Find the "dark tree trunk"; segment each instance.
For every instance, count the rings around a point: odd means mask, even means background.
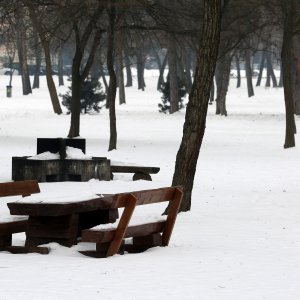
[[[292,44],[292,38],[293,24],[292,26],[293,18],[293,7],[289,1],[287,2],[282,0],[282,5],[284,24],[284,29],[283,36],[281,57],[282,61],[283,80],[284,92],[285,103],[286,117],[286,128],[284,148],[289,148],[295,146],[295,139],[294,135],[296,132],[296,127],[294,115],[293,99],[292,80],[291,76],[292,62],[292,54],[291,50]]]
[[[126,87],[130,87],[134,84],[131,83],[133,82],[132,80],[131,63],[129,56],[127,52],[127,50],[125,50],[124,53],[125,66],[126,72]]]
[[[103,66],[104,65],[100,64],[100,74],[104,84],[106,93],[108,92],[108,84],[103,70]]]
[[[215,87],[214,80],[213,78],[212,83],[210,95],[209,104],[212,105],[215,97]]]
[[[146,84],[145,86],[144,76],[145,62],[144,55],[140,52],[138,52],[137,55],[137,73],[138,89],[144,91]]]
[[[256,86],[260,86],[261,84],[262,77],[264,68],[265,61],[265,57],[266,55],[264,50],[262,53],[262,55],[260,64],[260,68],[256,84]]]
[[[168,63],[169,69],[170,89],[170,112],[171,114],[178,111],[179,110],[178,97],[178,86],[177,65],[177,59],[176,48],[176,44],[173,37],[169,36],[168,49]]]
[[[62,112],[55,85],[52,76],[52,67],[50,51],[48,36],[47,37],[41,25],[41,24],[38,19],[33,3],[29,0],[24,1],[27,6],[29,10],[30,17],[33,23],[35,28],[37,31],[44,51],[46,67],[46,76],[47,84],[52,104],[54,112],[54,113],[59,114],[63,113]]]
[[[252,80],[252,72],[251,65],[250,56],[248,53],[245,58],[245,67],[247,82],[248,97],[250,97],[254,96],[254,90]]]
[[[63,43],[60,43],[58,50],[58,74],[59,86],[64,86],[63,69]]]
[[[40,82],[39,77],[40,79],[41,63],[41,58],[42,52],[41,48],[37,34],[35,34],[34,40],[35,46],[34,44],[35,62],[36,63],[35,68],[33,84],[32,88],[34,89],[40,87]]]
[[[188,50],[186,54],[185,63],[186,71],[185,69],[186,79],[186,85],[188,93],[190,93],[192,85],[191,67],[191,54],[189,50]]]
[[[216,67],[216,78],[217,88],[216,109],[216,114],[227,116],[226,103],[226,97],[227,95],[230,78],[231,57],[230,54],[224,54],[218,61]]]
[[[274,70],[272,65],[271,54],[272,53],[268,52],[266,54],[267,65],[267,69],[270,77],[271,77],[273,85],[273,87],[277,87],[277,80],[275,75]]]
[[[20,68],[20,72],[22,80],[23,95],[27,95],[32,93],[28,67],[27,60],[27,52],[26,37],[26,33],[23,18],[24,17],[22,8],[18,8],[16,11],[17,15],[17,45],[19,61]]]
[[[265,87],[270,87],[271,86],[271,82],[270,69],[268,68],[268,64],[267,66],[267,71],[266,80]]]
[[[283,74],[282,61],[280,64],[280,75],[278,87],[283,87]]]
[[[186,84],[186,78],[184,69],[184,65],[181,51],[179,50],[177,51],[176,49],[176,54],[177,54],[176,58],[177,70],[177,77],[180,81],[185,82],[185,86]],[[179,52],[181,53],[178,53]]]
[[[110,136],[108,152],[112,150],[117,149],[117,135],[116,118],[115,105],[117,85],[117,80],[114,68],[114,46],[115,26],[116,10],[113,5],[109,10],[109,22],[108,35],[107,58],[107,66],[110,79],[109,84],[107,97],[107,101],[109,106],[110,130]]]
[[[123,64],[123,53],[122,49],[123,49],[122,37],[120,35],[119,38],[116,39],[116,67],[117,79],[119,91],[119,103],[120,105],[126,103],[125,88],[124,83]]]
[[[52,103],[53,109],[56,114],[60,114],[63,112],[62,111],[58,97],[56,88],[52,75],[52,67],[51,56],[49,46],[49,44],[45,39],[42,43],[44,51],[46,67],[46,79],[49,92]]]
[[[241,79],[240,64],[239,58],[237,55],[236,60],[237,76],[237,83],[236,87],[239,88],[240,88],[241,84]]]
[[[204,15],[202,35],[199,44],[199,49],[197,55],[197,65],[191,93],[190,93],[183,130],[183,135],[180,147],[176,158],[176,162],[172,185],[182,185],[184,190],[184,195],[180,210],[187,211],[191,209],[191,198],[198,157],[205,130],[207,111],[211,88],[219,45],[222,0],[204,0]]]
[[[91,68],[93,64],[97,49],[100,43],[101,31],[95,29],[97,22],[100,17],[102,10],[98,7],[95,12],[90,18],[84,30],[80,30],[76,21],[73,25],[73,29],[75,34],[76,47],[75,54],[73,58],[72,71],[72,88],[71,111],[71,120],[70,127],[68,135],[69,138],[72,138],[80,136],[80,117],[81,107],[80,103],[81,97],[81,91],[82,85],[85,80],[89,74]],[[85,64],[82,63],[86,46],[92,35],[94,35],[90,45],[89,52]]]
[[[166,54],[161,65],[159,69],[159,76],[157,86],[157,90],[160,90],[161,86],[165,81],[164,80],[164,73],[167,63],[168,59],[167,58],[167,54]]]
[[[293,39],[293,66],[294,64],[293,73],[293,91],[294,107],[294,111],[296,115],[300,115],[300,39],[299,35],[295,35]]]
[[[73,59],[72,70],[72,88],[71,109],[71,121],[68,136],[70,138],[78,137],[80,134],[80,114],[81,110],[80,105],[80,94],[82,82],[81,83],[80,72],[80,55],[79,55],[77,51],[77,56],[76,53]]]

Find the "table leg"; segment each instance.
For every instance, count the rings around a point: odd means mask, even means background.
[[[28,221],[28,225],[26,231],[26,240],[25,247],[30,247],[37,246],[43,244],[52,242],[56,242],[62,245],[69,247],[76,244],[78,228],[78,214],[70,214],[72,215],[58,216],[60,217],[40,216],[30,216]]]

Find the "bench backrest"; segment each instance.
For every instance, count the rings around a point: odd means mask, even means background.
[[[28,180],[24,181],[20,181],[12,182],[0,183],[0,197],[12,196],[16,196],[20,195],[24,197],[35,193],[39,193],[40,191],[38,183],[36,180]]]
[[[123,239],[126,235],[126,231],[128,227],[131,217],[137,205],[142,205],[167,201],[169,202],[167,218],[164,223],[164,227],[162,235],[162,246],[168,246],[169,242],[173,229],[181,202],[183,194],[182,187],[178,186],[174,187],[167,187],[159,189],[150,190],[146,190],[128,193],[120,194],[116,194],[114,200],[113,204],[113,208],[125,207],[116,230],[114,234],[114,238],[111,242],[108,250],[106,256],[110,256],[116,254],[121,244]]]
[[[182,194],[182,187],[178,186],[174,187],[168,187],[156,189],[137,191],[126,193],[116,194],[114,198],[113,208],[118,208],[125,207],[129,198],[135,198],[136,200],[136,206],[139,205],[143,205],[155,203],[166,202],[171,201],[176,198],[176,193]]]

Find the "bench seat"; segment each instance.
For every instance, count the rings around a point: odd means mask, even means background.
[[[8,250],[12,243],[12,234],[21,232],[25,232],[28,222],[28,216],[20,216],[4,215],[0,215],[0,250]],[[4,183],[0,183],[0,197],[16,196],[21,195],[19,196],[25,197],[30,195],[34,193],[39,193],[40,191],[37,181],[33,180],[27,180],[29,181],[10,182]]]
[[[134,173],[133,178],[134,181],[139,180],[145,180],[152,181],[151,175],[149,174],[157,174],[160,170],[160,168],[158,167],[137,166],[135,165],[126,165],[116,164],[112,163],[111,168],[111,173],[112,173],[111,177],[113,178],[113,173]]]

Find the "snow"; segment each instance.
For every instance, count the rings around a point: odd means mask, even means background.
[[[245,88],[246,84],[243,78],[242,88],[235,89],[236,81],[232,78],[227,102],[228,118],[216,116],[214,105],[209,107],[206,132],[199,159],[194,185],[191,212],[179,214],[169,246],[162,248],[154,248],[140,254],[117,255],[106,259],[96,259],[83,256],[78,250],[93,249],[95,244],[81,243],[69,249],[54,243],[46,245],[52,249],[49,255],[29,254],[12,255],[6,252],[0,252],[0,299],[121,299],[146,300],[151,299],[240,300],[298,300],[300,296],[299,280],[300,274],[300,219],[299,184],[300,166],[299,135],[295,136],[297,148],[283,150],[285,126],[283,91],[262,86],[255,89],[256,96],[249,99]],[[181,140],[184,111],[169,115],[159,114],[157,105],[161,96],[155,89],[158,72],[146,71],[146,92],[138,91],[135,82],[133,88],[126,88],[127,104],[117,107],[118,149],[107,153],[109,137],[109,120],[107,110],[103,109],[99,114],[81,116],[81,137],[87,139],[87,156],[106,156],[113,161],[132,162],[138,165],[157,166],[161,168],[158,174],[152,175],[153,181],[132,181],[130,174],[117,174],[113,181],[65,182],[40,184],[42,198],[65,198],[69,195],[116,193],[169,186],[172,181],[176,155]],[[54,115],[46,87],[45,78],[41,78],[41,88],[28,96],[22,96],[20,76],[13,77],[13,98],[5,98],[5,90],[9,77],[0,75],[0,182],[11,181],[11,156],[36,155],[36,137],[59,137],[67,135],[70,123],[70,115]],[[137,216],[161,214],[164,205],[151,205],[135,212]],[[8,197],[0,200],[0,215],[8,215],[7,201],[15,201],[18,197]],[[25,233],[14,235],[13,242],[16,246],[24,244]],[[68,88],[60,86],[58,93],[64,93]],[[295,120],[299,129],[300,124],[298,116]]]
[[[60,159],[60,157],[59,153],[54,153],[47,151],[48,152],[44,152],[33,156],[31,156],[26,159],[35,160],[56,160]]]
[[[151,216],[134,216],[130,221],[130,225],[133,226],[141,225],[150,223],[155,222],[162,221],[166,221],[167,217],[167,216],[164,215],[158,216],[149,215]],[[90,229],[93,230],[105,230],[116,229],[118,225],[119,221],[119,218],[115,223],[101,224]]]
[[[91,193],[87,191],[79,191],[81,192],[73,193],[69,192],[69,194],[64,193],[51,196],[40,194],[32,194],[32,195],[25,198],[19,197],[20,198],[14,202],[31,203],[47,203],[54,204],[52,203],[61,204],[85,201],[93,199],[95,199],[103,197],[102,195],[98,195],[94,193]]]
[[[87,160],[91,160],[92,158],[91,156],[85,155],[81,149],[76,148],[68,146],[66,148],[66,159],[74,159]]]

